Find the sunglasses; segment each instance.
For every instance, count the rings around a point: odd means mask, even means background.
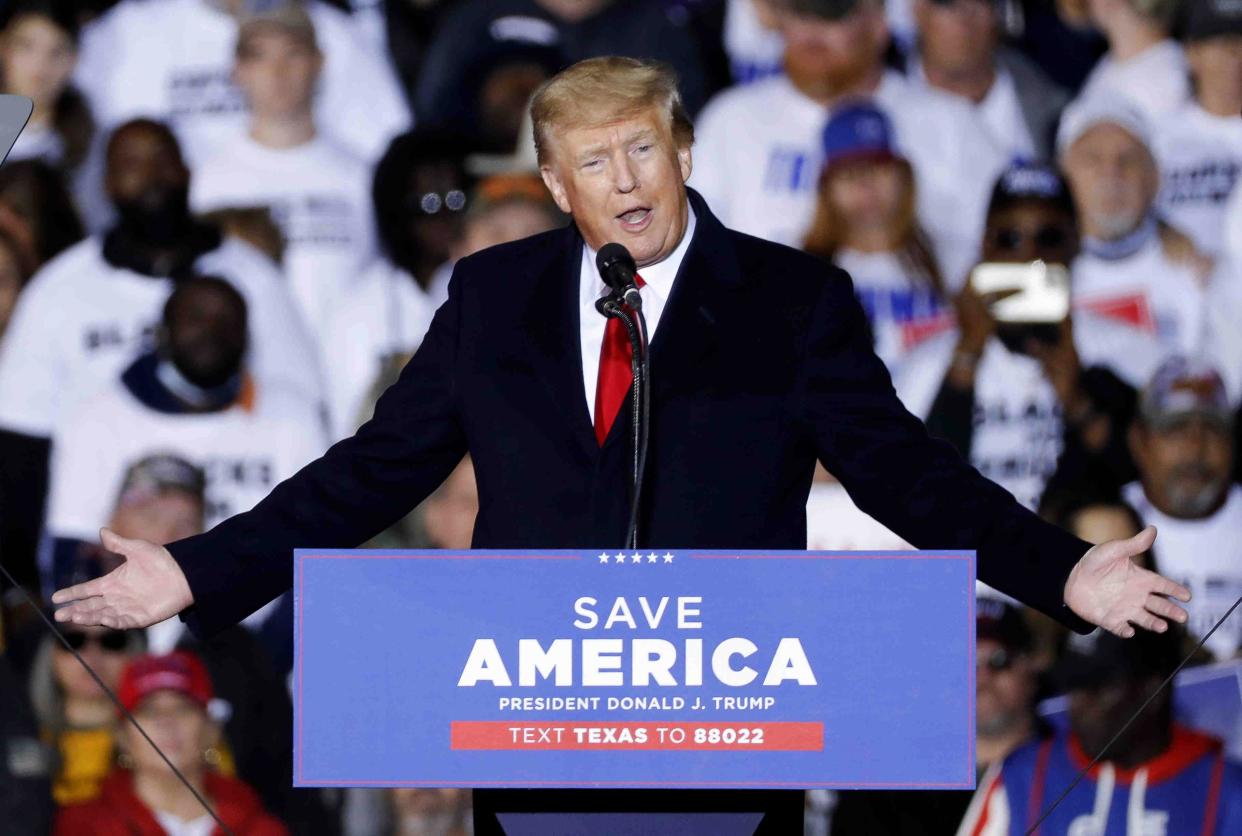
[[[1011,668],[1015,662],[1016,655],[1003,648],[999,648],[984,656],[980,656],[977,663],[978,666],[985,667],[991,672],[996,673],[1003,672]]]
[[[467,197],[464,191],[458,189],[454,189],[443,193],[435,192],[427,192],[420,195],[410,195],[406,200],[406,206],[409,211],[424,215],[435,215],[444,210],[455,213],[463,211],[466,207]]]
[[[992,237],[993,246],[998,250],[1011,252],[1019,250],[1025,241],[1032,241],[1036,247],[1043,249],[1051,249],[1066,246],[1070,240],[1070,232],[1062,225],[1046,224],[1029,233],[1021,229],[1010,227],[996,230]]]
[[[76,631],[63,633],[64,637],[70,648],[76,651],[80,651],[88,644],[93,643],[98,645],[103,650],[109,652],[119,652],[125,650],[129,643],[128,635],[124,631],[110,630],[101,634],[96,635]]]

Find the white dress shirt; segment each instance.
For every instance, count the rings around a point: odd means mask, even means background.
[[[595,301],[608,293],[608,288],[600,276],[596,263],[596,251],[584,244],[580,272],[580,327],[581,353],[587,406],[593,423],[600,358],[607,320],[595,309]],[[694,233],[696,222],[693,210],[689,205],[687,226],[680,242],[670,255],[660,262],[641,268],[639,272],[645,284],[640,290],[643,313],[646,319],[649,343],[654,339],[661,315],[673,287],[674,281]]]

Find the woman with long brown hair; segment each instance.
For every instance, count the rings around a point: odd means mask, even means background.
[[[816,214],[804,241],[804,250],[834,262],[849,273],[871,324],[877,353],[891,370],[916,343],[952,324],[943,271],[915,215],[916,195],[912,165],[894,150],[892,124],[885,114],[869,102],[855,102],[836,109],[823,131],[824,164],[819,184]]]

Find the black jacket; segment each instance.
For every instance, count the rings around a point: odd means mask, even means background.
[[[1084,632],[1091,628],[1062,605],[1064,580],[1090,545],[1039,519],[962,460],[949,444],[932,438],[895,396],[887,371],[872,349],[865,319],[846,273],[797,251],[725,229],[691,190],[698,225],[650,350],[654,397],[640,546],[663,548],[805,548],[805,507],[816,457],[839,478],[860,508],[921,549],[977,549],[980,579]],[[628,515],[628,422],[619,419],[602,448],[596,444],[585,400],[579,349],[578,292],[582,239],[572,226],[486,250],[458,262],[444,303],[415,357],[377,403],[373,419],[279,486],[255,508],[169,547],[188,579],[196,603],[181,615],[196,633],[207,634],[234,623],[291,587],[294,547],[353,548],[389,526],[439,485],[468,450],[472,455],[481,497],[473,544],[481,548],[601,548],[622,544]]]

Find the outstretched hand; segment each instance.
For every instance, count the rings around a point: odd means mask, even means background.
[[[1085,620],[1123,638],[1135,636],[1135,626],[1156,632],[1166,632],[1169,621],[1184,623],[1188,616],[1185,610],[1168,600],[1168,596],[1187,603],[1192,597],[1188,589],[1135,563],[1133,558],[1149,550],[1156,537],[1156,528],[1149,526],[1138,534],[1126,540],[1113,540],[1095,546],[1088,550],[1071,571],[1064,588],[1064,600],[1073,612]]]
[[[193,603],[193,597],[185,576],[167,549],[146,541],[123,538],[105,527],[101,532],[101,542],[108,551],[123,556],[126,560],[112,571],[101,577],[56,591],[51,598],[53,604],[67,604],[55,611],[55,619],[60,622],[123,629],[147,627],[173,616]]]

